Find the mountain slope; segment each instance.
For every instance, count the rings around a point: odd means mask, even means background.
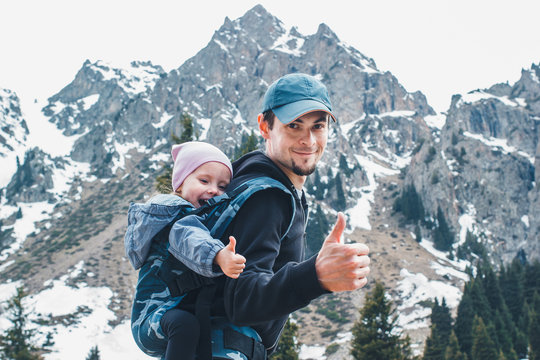
[[[401,325],[409,331],[419,352],[426,334],[429,298],[446,296],[449,306],[455,307],[461,294],[460,287],[467,278],[463,271],[468,262],[452,261],[432,247],[430,231],[423,227],[423,242],[418,245],[401,215],[392,211],[394,201],[406,184],[415,184],[429,216],[435,214],[440,206],[453,229],[461,235],[466,227],[485,238],[495,255],[507,260],[514,255],[521,240],[531,257],[537,256],[538,220],[538,193],[534,181],[538,167],[538,67],[525,71],[516,85],[497,85],[485,91],[454,98],[443,128],[432,127],[436,115],[421,92],[409,93],[390,72],[380,72],[374,61],[343,42],[323,23],[315,34],[304,36],[296,28],[284,29],[282,22],[258,5],[236,20],[228,19],[199,53],[169,73],[149,62],[133,62],[128,69],[116,69],[102,62],[85,62],[71,83],[50,98],[42,110],[43,120],[53,124],[71,149],[61,156],[31,146],[25,139],[24,114],[14,105],[3,105],[0,119],[6,144],[19,143],[27,152],[13,165],[6,183],[2,185],[0,237],[0,286],[6,295],[22,282],[33,294],[29,301],[42,314],[54,314],[41,328],[53,332],[58,344],[65,344],[70,335],[61,319],[75,319],[71,326],[80,337],[86,324],[93,323],[87,337],[99,345],[103,358],[144,358],[130,341],[127,323],[136,276],[124,255],[123,242],[128,202],[146,200],[154,191],[154,181],[164,165],[170,165],[171,134],[179,135],[183,130],[180,120],[185,113],[192,117],[197,138],[217,145],[232,157],[245,135],[257,132],[256,119],[264,92],[271,82],[285,73],[304,72],[320,78],[328,87],[339,122],[331,128],[328,148],[318,169],[305,185],[312,208],[311,221],[334,222],[336,210],[343,210],[348,218],[347,241],[364,241],[372,248],[372,279],[384,280],[401,311]],[[348,331],[363,297],[364,291],[321,298],[294,316],[302,325],[299,340],[306,344],[326,344],[335,340],[345,345],[332,358],[347,358]],[[47,307],[42,301],[53,291],[67,291],[70,305],[63,308]],[[59,346],[46,358],[71,359],[79,349]],[[122,346],[111,346],[106,332],[121,332]],[[101,295],[93,304],[82,298],[93,291]],[[500,237],[510,238],[504,251],[497,247]],[[307,245],[312,252],[317,250],[316,242]],[[104,311],[101,322],[93,320]],[[6,147],[9,157],[16,152]]]

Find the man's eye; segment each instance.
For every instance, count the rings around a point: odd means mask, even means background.
[[[298,125],[294,123],[290,123],[289,125],[288,123],[288,127],[294,129],[298,128]]]

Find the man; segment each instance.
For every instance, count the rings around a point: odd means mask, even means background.
[[[259,130],[266,143],[266,153],[258,151],[247,154],[233,164],[235,176],[229,187],[233,189],[249,179],[262,176],[274,178],[288,187],[294,196],[295,210],[291,206],[291,197],[281,190],[271,189],[260,191],[246,201],[229,227],[224,239],[233,234],[237,240],[236,251],[247,259],[245,270],[238,279],[223,278],[218,293],[223,294],[222,309],[230,320],[237,325],[251,326],[258,332],[269,354],[275,349],[283,327],[290,313],[307,305],[311,300],[330,292],[351,291],[362,287],[366,284],[369,271],[368,247],[363,244],[341,244],[340,238],[345,227],[344,215],[340,213],[332,231],[316,256],[304,261],[305,226],[307,219],[307,204],[302,188],[308,175],[313,173],[326,147],[330,122],[335,120],[326,88],[318,79],[304,74],[289,74],[279,79],[270,86],[264,97],[262,110],[258,117]]]

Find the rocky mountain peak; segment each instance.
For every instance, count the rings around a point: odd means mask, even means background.
[[[339,42],[339,39],[337,35],[331,30],[329,26],[324,23],[320,23],[318,27],[316,34],[315,32],[315,37],[319,38],[323,38],[325,37],[331,39],[336,42]]]

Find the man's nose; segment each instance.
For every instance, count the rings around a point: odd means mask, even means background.
[[[305,130],[307,131],[303,132],[300,140],[302,144],[311,145],[315,143],[315,137],[312,131],[310,130]]]

